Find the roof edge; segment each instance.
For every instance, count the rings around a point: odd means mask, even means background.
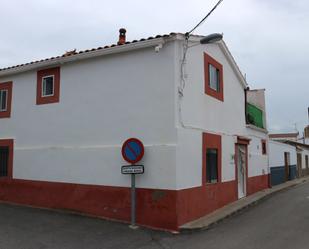
[[[47,59],[35,62],[28,63],[23,65],[13,67],[0,71],[0,77],[4,77],[29,71],[40,69],[47,67],[60,65],[71,62],[93,58],[101,56],[109,55],[113,54],[126,52],[133,51],[138,49],[152,47],[156,46],[160,44],[164,44],[172,36],[165,38],[162,37],[158,38],[154,38],[150,40],[141,41],[133,43],[126,44],[119,46],[110,47],[106,48],[94,49],[80,53],[75,54],[70,56],[62,56],[54,57]]]

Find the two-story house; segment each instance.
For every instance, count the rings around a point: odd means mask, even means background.
[[[248,96],[247,84],[224,41],[213,42],[209,37],[193,35],[188,38],[185,34],[175,33],[127,42],[123,29],[118,44],[79,52],[73,51],[60,56],[2,69],[0,73],[0,200],[41,207],[67,209],[116,220],[130,221],[130,177],[121,174],[120,167],[126,164],[121,155],[121,144],[129,137],[138,137],[145,144],[145,155],[141,162],[145,167],[145,173],[136,177],[137,193],[137,224],[176,231],[181,225],[207,214],[229,203],[268,186],[267,150],[265,141],[266,127],[246,122],[247,98],[255,99]]]

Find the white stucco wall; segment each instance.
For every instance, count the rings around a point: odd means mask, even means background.
[[[269,140],[269,144],[268,142],[269,148],[269,166],[272,167],[276,167],[283,166],[285,165],[284,158],[284,152],[289,152],[290,154],[290,161],[291,165],[295,165],[297,164],[296,153],[296,148],[293,146],[286,144],[278,142],[272,141],[274,140]]]
[[[176,125],[178,129],[177,166],[177,189],[194,187],[202,185],[202,134],[205,132],[221,135],[222,143],[222,182],[230,181],[235,179],[235,165],[234,161],[235,145],[238,135],[246,136],[244,101],[244,88],[239,81],[231,65],[222,50],[218,44],[200,45],[196,45],[188,49],[185,69],[186,79],[186,83],[181,100],[177,103],[178,107],[176,110]],[[224,103],[204,93],[204,52],[209,54],[223,65],[224,89]],[[182,57],[182,43],[178,41],[179,57],[179,64]],[[179,77],[176,87],[181,83]],[[175,99],[179,99],[177,93]],[[177,69],[180,70],[180,63]]]
[[[248,147],[248,176],[250,177],[262,175],[270,173],[269,172],[268,162],[269,158],[269,147],[267,137],[267,133],[249,128],[247,128],[248,137],[251,139],[250,143]],[[267,154],[265,155],[262,154],[262,140],[266,140],[266,148]]]
[[[15,140],[14,162],[13,177],[21,179],[107,185],[118,186],[129,186],[129,176],[120,175],[120,166],[127,164],[122,159],[120,149],[122,142],[130,137],[139,137],[144,143],[146,148],[145,157],[142,162],[145,166],[145,174],[137,178],[137,187],[176,189],[175,167],[176,143],[176,133],[174,115],[175,104],[174,95],[174,55],[175,49],[173,43],[166,43],[158,54],[151,48],[72,63],[61,65],[61,80],[60,103],[44,105],[36,105],[36,71],[29,72],[0,79],[0,82],[13,81],[12,115],[10,119],[0,119],[0,139],[11,138]]]

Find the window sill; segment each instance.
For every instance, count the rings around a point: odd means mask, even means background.
[[[219,180],[218,182],[210,183],[206,182],[205,185],[205,186],[209,186],[214,185],[221,183]]]
[[[246,127],[252,129],[263,133],[268,134],[268,130],[264,128],[260,128],[251,124],[246,124]]]

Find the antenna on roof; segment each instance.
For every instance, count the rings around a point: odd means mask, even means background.
[[[189,37],[193,31],[197,28],[203,23],[205,22],[205,21],[212,13],[219,5],[223,0],[219,0],[217,3],[208,13],[197,25],[184,35],[186,35],[186,37]]]

